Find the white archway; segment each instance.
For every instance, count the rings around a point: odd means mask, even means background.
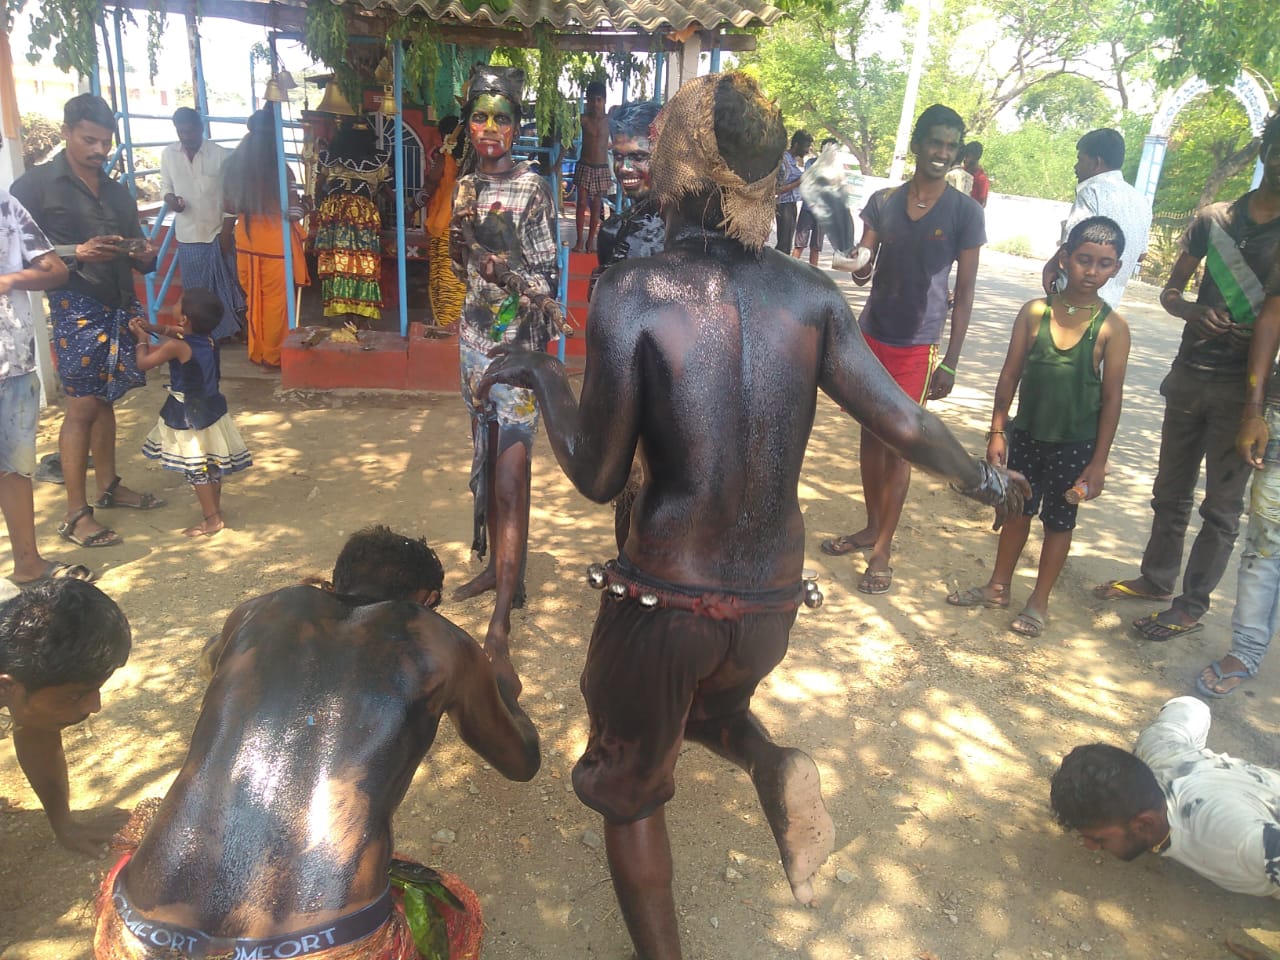
[[[1153,119],[1150,132],[1145,139],[1143,152],[1134,186],[1147,197],[1148,203],[1153,201],[1166,153],[1170,133],[1177,115],[1194,99],[1212,89],[1209,84],[1197,76],[1188,80],[1166,99]],[[1242,70],[1228,89],[1244,107],[1249,120],[1251,132],[1254,137],[1261,136],[1270,108],[1269,96],[1257,77]],[[1260,158],[1255,168],[1252,184],[1255,188],[1261,179],[1262,166]]]

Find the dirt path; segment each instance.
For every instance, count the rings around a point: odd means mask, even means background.
[[[956,610],[941,602],[948,590],[986,580],[995,547],[988,514],[918,473],[896,542],[894,592],[871,599],[855,592],[860,560],[831,560],[817,551],[818,538],[858,528],[857,427],[823,399],[801,486],[813,567],[821,570],[826,605],[799,615],[788,659],[761,689],[757,708],[779,740],[809,749],[819,764],[837,833],[836,852],[822,872],[814,911],[794,904],[747,778],[703,750],[686,749],[670,814],[686,956],[706,960],[787,957],[833,960],[1225,957],[1223,934],[1244,929],[1274,949],[1280,945],[1276,905],[1219,891],[1179,866],[1150,856],[1128,865],[1088,853],[1047,819],[1047,777],[1066,748],[1096,738],[1127,744],[1167,697],[1189,691],[1189,678],[1227,642],[1235,563],[1200,636],[1161,646],[1136,640],[1126,623],[1150,607],[1099,603],[1088,590],[1095,582],[1131,571],[1145,542],[1161,408],[1156,386],[1174,351],[1176,326],[1140,288],[1128,308],[1135,344],[1125,411],[1106,495],[1086,508],[1044,639],[1027,643],[1005,629],[1010,613]],[[165,790],[181,762],[202,694],[195,655],[238,601],[327,570],[347,534],[375,520],[430,537],[445,563],[450,588],[470,575],[469,429],[457,397],[278,397],[271,382],[229,356],[224,389],[257,465],[225,491],[229,531],[194,545],[179,535],[197,511],[182,482],[134,455],[161,404],[161,376],[120,406],[121,458],[127,482],[170,498],[163,511],[108,513],[128,543],[112,550],[61,551],[52,530],[61,510],[61,488],[37,485],[37,518],[46,552],[103,565],[102,587],[119,600],[134,626],[134,655],[104,688],[104,712],[66,735],[75,807],[130,806]],[[486,959],[629,957],[629,944],[614,905],[597,822],[569,791],[569,772],[586,736],[577,680],[596,600],[581,576],[587,562],[610,556],[612,514],[573,493],[542,438],[535,457],[528,609],[515,613],[513,645],[527,707],[543,738],[544,768],[531,785],[509,784],[468,752],[446,724],[396,818],[399,849],[462,874],[481,894],[487,919]],[[0,746],[0,956],[22,960],[90,958],[90,900],[104,864],[87,864],[58,848],[9,748]],[[1035,265],[988,253],[955,397],[937,408],[971,450],[979,450],[1013,311],[1035,288]],[[1272,671],[1215,708],[1211,746],[1275,765],[1279,690]],[[483,599],[442,609],[472,633],[482,633],[489,611]],[[1030,591],[1038,540],[1035,534],[1014,585],[1015,604]],[[59,414],[51,410],[42,421],[41,453],[53,449]],[[430,839],[443,828],[456,834],[447,845]]]

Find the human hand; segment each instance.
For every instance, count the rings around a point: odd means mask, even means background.
[[[1255,469],[1261,469],[1264,464],[1264,455],[1270,438],[1267,422],[1260,414],[1242,419],[1236,439],[1236,449],[1245,460]]]
[[[1050,295],[1056,292],[1056,287],[1059,274],[1059,268],[1056,254],[1051,260],[1046,263],[1042,271],[1042,286],[1046,295]]]
[[[12,274],[0,275],[0,295],[8,294],[12,290],[14,280]]]
[[[124,237],[117,235],[105,235],[92,238],[75,246],[75,256],[77,260],[88,263],[109,261],[114,259],[124,252]]]
[[[181,213],[185,211],[186,207],[186,203],[183,197],[173,194],[167,194],[164,198],[167,205],[176,213]]]
[[[934,370],[930,380],[927,399],[936,400],[945,398],[952,392],[955,382],[955,375],[939,365]]]
[[[476,388],[476,400],[482,404],[487,402],[491,387],[497,383],[533,390],[538,378],[537,367],[552,358],[548,354],[532,351],[512,343],[502,343],[491,350],[488,355],[493,359]]]
[[[52,825],[59,844],[66,848],[82,855],[102,859],[107,853],[107,845],[113,835],[124,826],[129,816],[128,811],[114,808],[95,812],[81,822],[77,822],[69,817],[64,823]]]
[[[1187,309],[1184,318],[1195,334],[1203,339],[1210,339],[1221,335],[1229,330],[1232,325],[1230,317],[1225,311],[1199,304],[1192,304]]]
[[[1088,501],[1098,498],[1103,491],[1106,473],[1106,464],[1089,462],[1081,473],[1072,486],[1078,486],[1082,484],[1087,484],[1087,494],[1081,500]]]
[[[999,433],[992,431],[988,436],[986,459],[989,464],[1002,468],[1007,466],[1007,442],[1004,432]]]
[[[140,318],[135,318],[129,321],[128,328],[133,335],[136,341],[140,344],[147,342],[149,335],[145,322]]]
[[[1238,343],[1248,343],[1252,340],[1254,329],[1252,325],[1232,322],[1227,331],[1227,336]]]

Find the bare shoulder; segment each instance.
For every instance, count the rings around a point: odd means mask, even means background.
[[[1104,344],[1110,342],[1122,343],[1127,350],[1130,338],[1129,324],[1121,315],[1113,310],[1108,312],[1101,325],[1099,332],[1099,341]]]

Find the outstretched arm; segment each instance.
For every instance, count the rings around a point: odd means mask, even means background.
[[[1021,510],[1022,498],[1030,493],[1025,480],[1015,474],[1010,480],[984,460],[968,455],[941,420],[908,397],[871,353],[844,298],[833,289],[824,336],[824,353],[819,387],[839,405],[907,461],[951,481],[955,490],[997,509],[996,526],[1002,524],[1006,511]]]
[[[19,764],[41,803],[59,844],[71,850],[89,856],[101,856],[110,837],[123,824],[124,816],[121,811],[110,811],[80,822],[73,819],[69,805],[69,779],[61,732],[56,730],[15,726],[13,732],[15,750]]]
[[[463,631],[451,624],[456,651],[449,689],[447,711],[458,733],[467,744],[508,779],[527,782],[535,776],[540,766],[539,738],[533,724],[517,702],[520,682],[508,660],[499,656],[492,664],[476,642]]]
[[[481,386],[482,395],[492,383],[504,383],[534,390],[546,425],[548,438],[561,468],[583,495],[598,503],[606,503],[623,489],[632,466],[639,432],[640,410],[638,366],[639,338],[636,317],[640,308],[618,292],[617,276],[625,271],[626,264],[619,264],[606,273],[598,283],[588,317],[586,372],[579,400],[574,398],[562,365],[549,355],[524,351],[503,351],[491,365]]]

